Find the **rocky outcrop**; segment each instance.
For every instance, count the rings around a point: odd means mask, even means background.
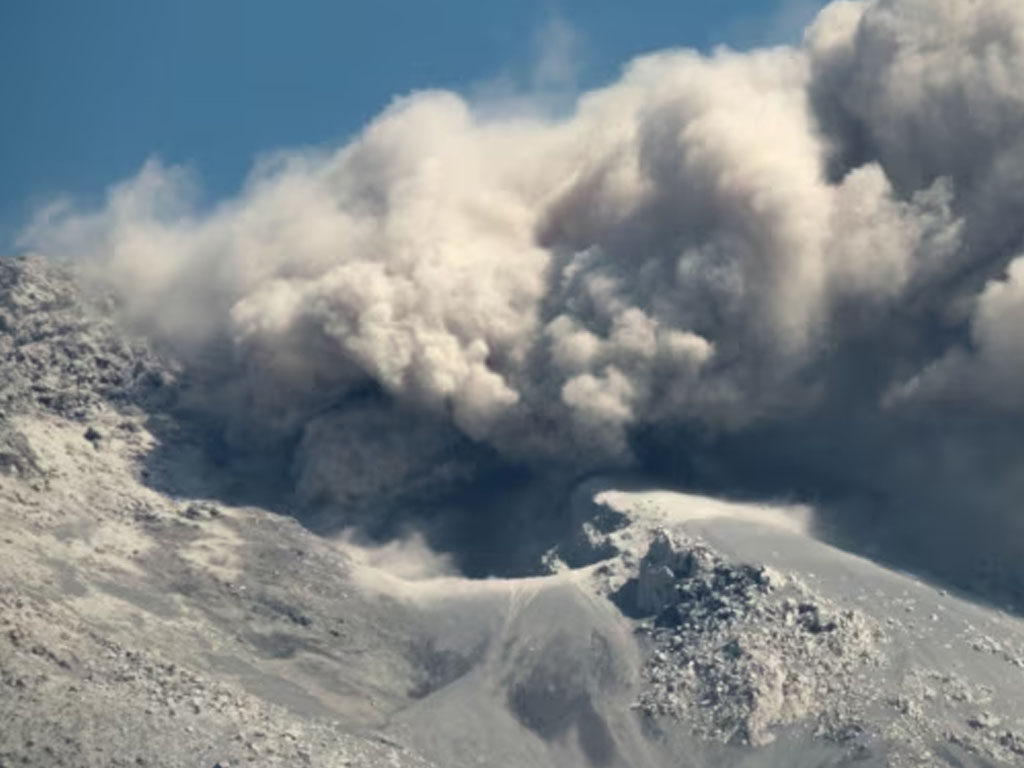
[[[883,631],[859,612],[835,609],[802,584],[765,567],[725,562],[709,546],[657,530],[640,564],[635,586],[636,608],[655,618],[640,625],[651,647],[645,669],[646,687],[637,705],[648,717],[687,720],[703,737],[734,744],[761,745],[772,742],[774,728],[808,719],[839,739],[878,694],[865,670],[885,664]]]
[[[114,322],[110,306],[97,299],[89,299],[78,290],[68,270],[39,257],[0,258],[0,380],[0,413],[7,416],[36,407],[65,417],[86,420],[90,408],[103,401],[126,403],[133,399],[147,397],[173,377],[170,365],[156,356],[142,341],[128,337]]]

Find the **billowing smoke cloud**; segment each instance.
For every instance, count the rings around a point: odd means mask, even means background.
[[[391,481],[368,470],[394,458],[400,476],[432,477],[450,442],[469,441],[512,460],[583,468],[631,464],[651,450],[642,436],[656,432],[693,467],[727,464],[735,453],[789,458],[776,490],[822,477],[881,496],[916,522],[925,503],[964,506],[935,512],[953,532],[970,516],[995,538],[1018,529],[1012,500],[1023,487],[1019,425],[1024,414],[1024,215],[1024,6],[1016,0],[882,0],[832,3],[808,30],[803,47],[701,55],[686,50],[658,53],[631,62],[618,82],[582,95],[569,116],[554,118],[475,107],[452,92],[422,92],[397,101],[351,142],[333,152],[287,152],[261,160],[240,195],[208,211],[197,210],[188,174],[151,161],[93,213],[58,206],[43,212],[23,235],[26,247],[78,258],[93,279],[117,293],[129,318],[207,376],[207,392],[238,429],[279,436],[303,433],[296,476],[315,495],[331,485],[316,441],[335,444],[340,464],[366,466],[358,482],[381,489]],[[340,441],[350,418],[382,437],[375,449]],[[371,416],[338,406],[371,390],[384,394]],[[743,491],[745,469],[714,469]]]

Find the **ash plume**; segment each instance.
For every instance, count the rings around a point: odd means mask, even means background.
[[[735,492],[843,498],[835,525],[880,534],[894,553],[961,579],[992,561],[1018,586],[1024,460],[1024,243],[1024,6],[1014,0],[879,0],[831,3],[807,30],[801,46],[739,52],[662,51],[630,62],[617,82],[580,95],[569,115],[557,118],[480,108],[451,92],[428,91],[398,99],[352,141],[334,150],[282,152],[260,160],[239,195],[208,210],[198,208],[190,175],[155,161],[110,191],[105,207],[92,212],[58,204],[41,212],[22,235],[24,247],[76,260],[85,279],[118,296],[127,320],[173,351],[206,382],[195,395],[239,434],[298,440],[296,481],[315,497],[408,481],[442,483],[449,446],[476,444],[511,462],[581,471],[610,466],[649,466],[689,483]],[[875,514],[847,510],[849,499],[871,500]],[[361,411],[367,391],[377,392],[370,414]],[[322,457],[341,456],[334,477]],[[953,542],[969,551],[948,562]]]

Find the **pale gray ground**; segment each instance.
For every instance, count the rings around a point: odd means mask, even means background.
[[[598,480],[581,486],[565,510],[580,522],[580,535],[554,548],[545,560],[550,576],[474,581],[453,576],[406,580],[349,545],[315,536],[287,516],[236,501],[238,477],[206,459],[198,436],[161,410],[175,370],[81,307],[69,282],[45,263],[1,261],[0,280],[0,766],[510,766],[629,766],[1024,765],[1024,623],[1007,614],[820,543],[807,532],[806,510],[732,504]]]

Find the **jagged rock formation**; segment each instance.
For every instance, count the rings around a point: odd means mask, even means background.
[[[144,399],[174,376],[169,362],[159,360],[141,340],[129,338],[111,317],[111,307],[89,300],[78,291],[68,271],[38,257],[0,258],[0,371],[0,413],[6,416],[37,409],[75,420],[85,420],[91,409],[104,402],[125,406]]]
[[[642,561],[636,587],[637,609],[657,616],[655,621],[642,627],[653,648],[644,672],[647,683],[638,706],[650,716],[668,715],[693,724],[706,736],[729,743],[762,745],[773,741],[773,729],[811,717],[820,731],[841,739],[858,730],[863,711],[880,696],[873,669],[887,665],[883,629],[860,611],[837,609],[811,592],[806,586],[766,568],[726,563],[707,547],[691,541],[675,542],[666,531],[657,531]]]

